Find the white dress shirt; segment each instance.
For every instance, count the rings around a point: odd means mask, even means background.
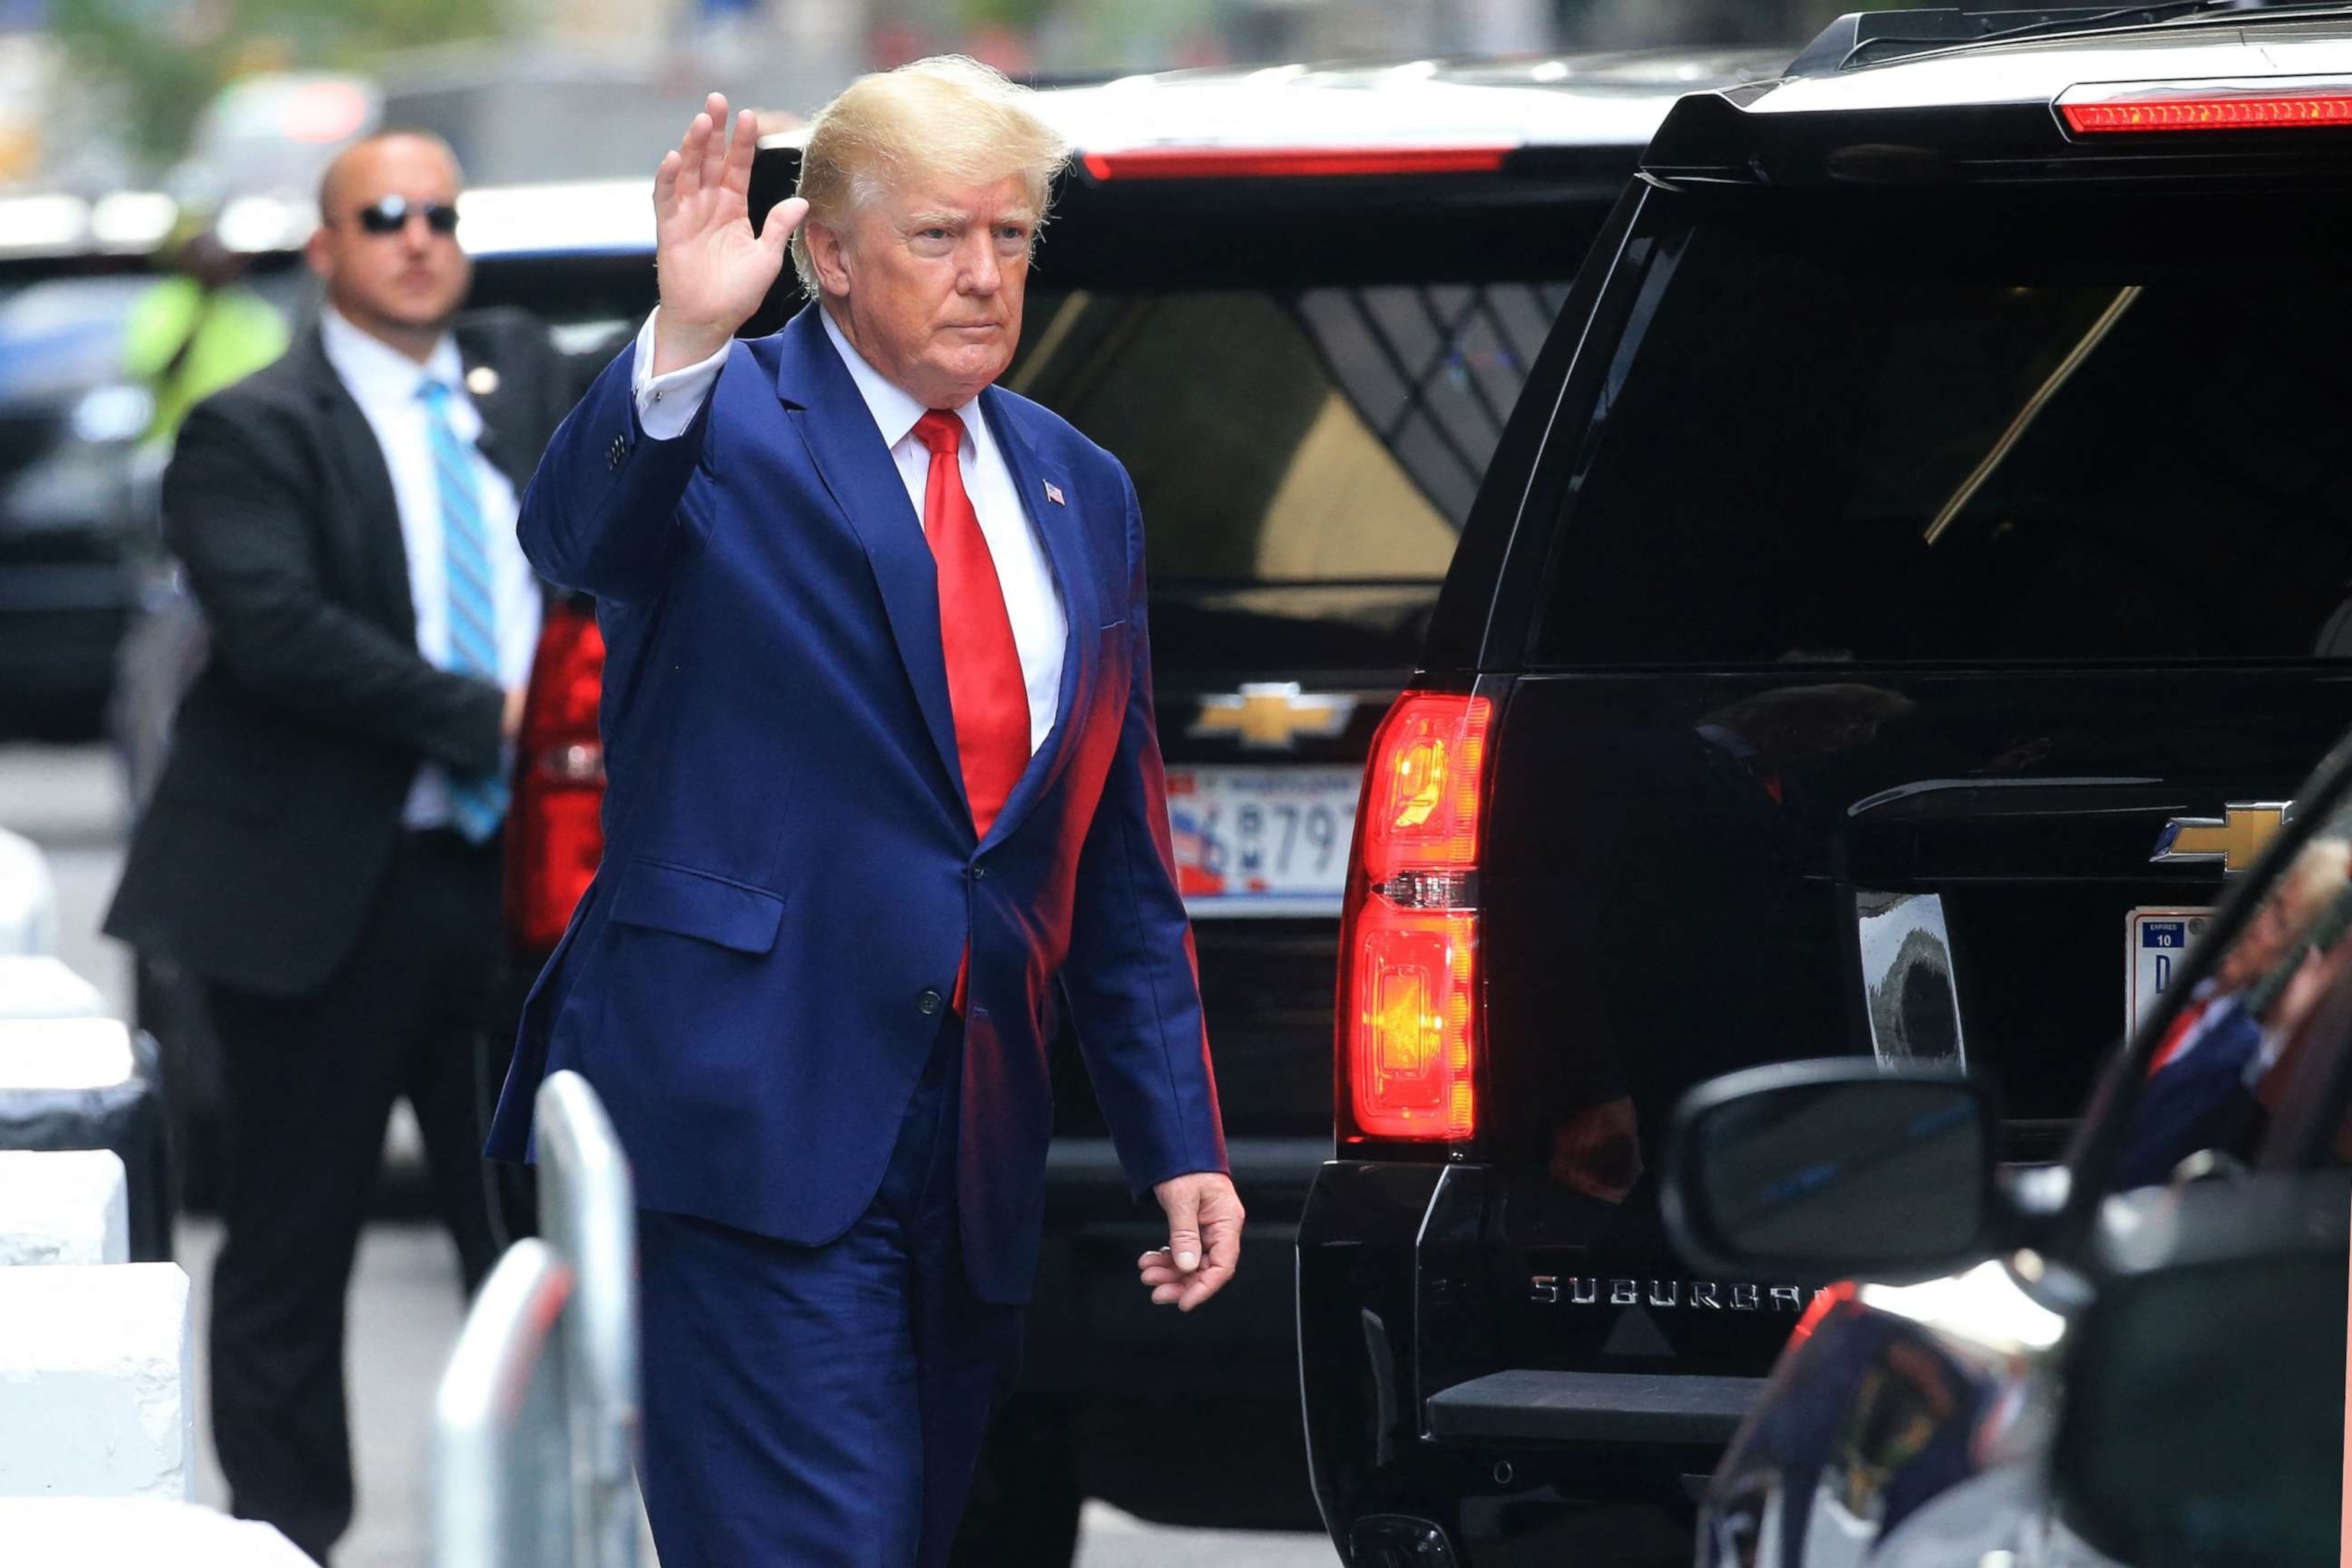
[[[370,424],[389,470],[402,528],[419,655],[439,668],[450,668],[449,608],[441,502],[422,386],[429,376],[451,388],[446,413],[455,436],[471,451],[484,423],[466,392],[464,366],[454,339],[445,336],[424,365],[352,325],[328,305],[320,312],[322,346],[331,365]],[[506,476],[476,450],[472,461],[492,581],[499,686],[517,689],[528,681],[541,626],[541,592],[516,536],[517,497]],[[449,825],[448,774],[437,763],[422,764],[404,808],[404,823],[414,829]]]
[[[995,568],[1014,637],[1030,711],[1032,755],[1041,749],[1055,722],[1067,637],[1066,616],[1055,580],[1006,462],[975,398],[955,409],[965,429],[958,458],[961,473]],[[924,513],[930,455],[914,431],[927,406],[880,375],[848,342],[826,310],[819,310],[824,331],[848,370],[898,468],[919,527]],[[655,318],[649,316],[636,339],[632,385],[640,425],[649,439],[672,440],[683,433],[708,397],[728,354],[727,348],[694,365],[653,377]]]

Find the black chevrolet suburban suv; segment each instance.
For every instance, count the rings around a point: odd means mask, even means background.
[[[2251,863],[2307,765],[2352,712],[2352,302],[2341,269],[2352,175],[2352,8],[2164,5],[2136,10],[1879,13],[1842,20],[1774,80],[1688,96],[1668,115],[1527,379],[1437,601],[1418,674],[1374,738],[1344,902],[1335,1064],[1339,1157],[1319,1173],[1300,1227],[1297,1310],[1311,1472],[1328,1531],[1354,1568],[1690,1563],[1693,1500],[1822,1281],[1691,1270],[1668,1247],[1656,1199],[1669,1118],[1686,1088],[1735,1068],[1833,1053],[1989,1068],[2004,1089],[2003,1160],[2053,1160],[2110,1043],[2165,994],[2227,868]]]

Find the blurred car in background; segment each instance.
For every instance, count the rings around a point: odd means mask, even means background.
[[[119,647],[163,559],[155,488],[184,404],[274,356],[284,342],[284,322],[306,302],[307,279],[294,252],[314,219],[310,196],[327,159],[377,121],[381,94],[363,79],[340,75],[260,73],[226,87],[198,119],[188,153],[157,190],[121,190],[95,198],[63,190],[0,195],[0,724],[74,734],[97,732],[114,681]],[[197,248],[213,266],[187,265]]]
[[[150,490],[143,486],[137,456],[153,412],[152,395],[127,370],[125,331],[134,305],[152,280],[137,275],[51,278],[20,286],[0,300],[0,707],[14,722],[71,732],[95,730],[112,684],[116,649],[134,614],[143,574],[161,552]]]
[[[126,192],[92,202],[65,193],[0,198],[0,726],[85,737],[100,731],[121,646],[163,561],[156,491],[173,426],[187,401],[276,357],[308,288],[293,255],[242,252],[222,244],[222,223],[251,225],[251,199],[223,207],[183,205],[159,192]],[[202,250],[212,269],[205,281],[171,265]]]

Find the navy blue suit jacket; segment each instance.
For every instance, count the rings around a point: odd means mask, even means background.
[[[1152,708],[1139,507],[1124,468],[1053,413],[994,387],[981,401],[1054,572],[1070,626],[1056,723],[982,841],[963,796],[941,647],[936,572],[920,524],[870,412],[812,307],[773,337],[735,344],[700,416],[677,440],[646,438],[635,416],[627,351],[603,374],[552,440],[520,504],[520,537],[541,574],[594,595],[608,649],[601,715],[608,783],[604,861],[525,1008],[518,1054],[491,1131],[492,1156],[526,1157],[532,1093],[545,1071],[573,1068],[598,1089],[633,1163],[641,1204],[810,1245],[838,1237],[871,1203],[970,943],[960,1191],[968,1274],[983,1300],[1025,1300],[1034,1272],[1052,1114],[1048,1065],[1057,990],[1066,994],[1096,1091],[1137,1196],[1175,1174],[1226,1168],[1188,924],[1177,889]]]

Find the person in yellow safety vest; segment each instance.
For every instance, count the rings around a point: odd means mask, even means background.
[[[291,342],[288,322],[274,306],[238,282],[247,269],[247,258],[222,244],[205,214],[186,215],[173,236],[173,269],[136,300],[126,325],[124,370],[151,391],[154,407],[145,439],[167,447],[186,413],[196,402],[278,359]]]

